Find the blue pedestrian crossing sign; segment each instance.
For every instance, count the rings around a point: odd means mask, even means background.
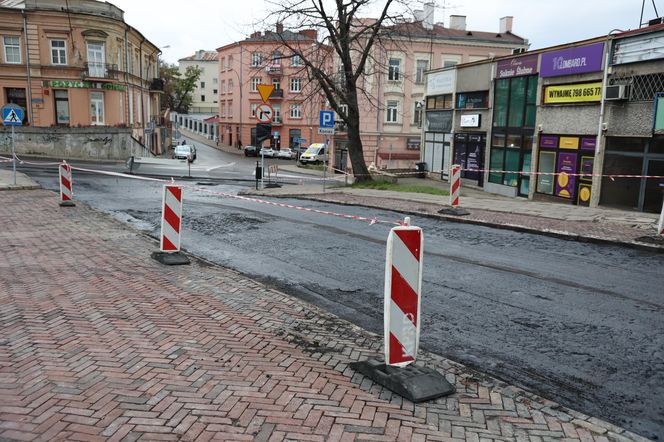
[[[3,125],[21,126],[23,120],[24,114],[23,109],[19,106],[13,104],[9,104],[2,107],[1,111],[2,117]]]

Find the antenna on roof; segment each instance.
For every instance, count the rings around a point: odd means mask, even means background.
[[[643,19],[646,0],[643,0],[642,3],[640,19],[639,27],[641,27],[645,25],[651,25],[651,23],[650,23],[652,20],[644,22]],[[655,17],[659,19],[659,15],[655,2],[655,0],[651,0],[652,5],[655,13]]]

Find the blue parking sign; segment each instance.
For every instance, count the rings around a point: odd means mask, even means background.
[[[319,127],[324,128],[334,128],[334,112],[332,111],[320,111],[320,114]]]

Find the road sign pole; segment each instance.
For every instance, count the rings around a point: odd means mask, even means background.
[[[11,134],[12,140],[12,155],[13,175],[13,183],[16,187],[17,182],[16,171],[16,164],[15,143],[15,134],[14,127],[12,124],[11,128],[12,130]]]
[[[262,171],[260,179],[260,187],[262,191],[264,188],[264,178],[263,180],[264,172],[264,153],[261,145],[261,169]]]
[[[326,190],[326,179],[327,161],[327,157],[329,150],[329,138],[326,137],[325,141],[325,145],[323,159],[323,164],[324,168],[323,173],[323,191],[325,194]]]

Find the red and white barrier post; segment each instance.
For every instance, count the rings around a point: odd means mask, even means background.
[[[160,262],[167,265],[188,264],[190,259],[180,253],[182,218],[183,194],[183,187],[176,185],[163,185],[162,214],[160,240],[160,252],[153,253],[152,257]]]
[[[459,206],[460,189],[461,169],[461,165],[453,165],[450,175],[450,204],[453,208]]]
[[[420,324],[420,300],[422,280],[423,236],[421,228],[409,225],[409,218],[406,218],[406,225],[392,228],[388,237],[386,257],[385,278],[384,307],[385,359],[387,365],[405,366],[415,361],[419,344]]]
[[[72,207],[76,204],[72,201],[73,197],[73,177],[72,170],[70,165],[63,161],[59,166],[60,199],[59,205],[65,207]]]

